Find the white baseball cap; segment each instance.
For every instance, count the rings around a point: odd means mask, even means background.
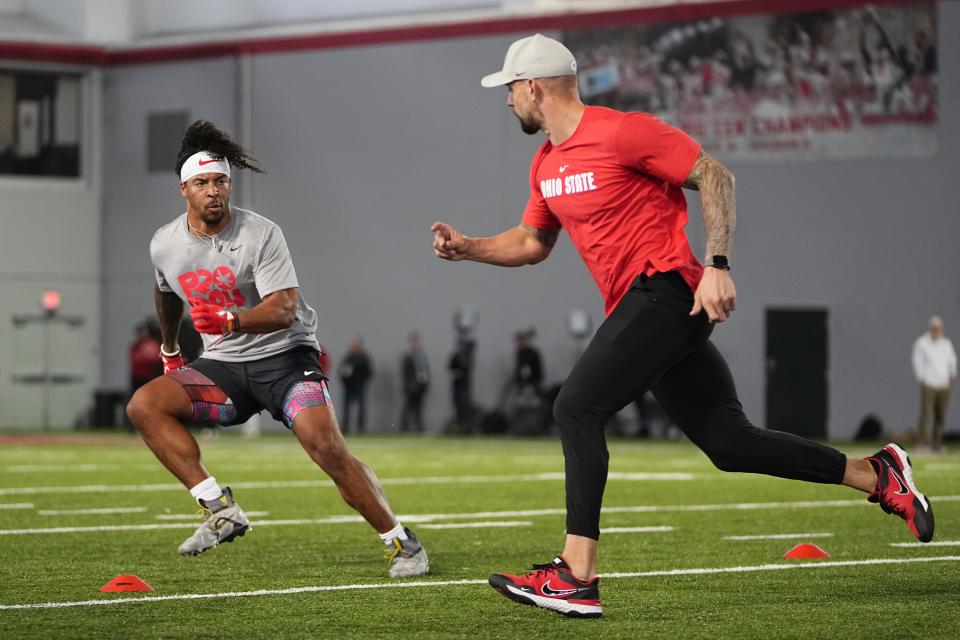
[[[507,51],[502,70],[484,77],[481,82],[484,87],[502,86],[518,80],[576,75],[577,63],[571,51],[559,41],[538,34],[512,42]]]

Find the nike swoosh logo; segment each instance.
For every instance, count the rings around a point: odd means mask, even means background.
[[[891,473],[896,480],[901,490],[894,492],[898,495],[908,495],[910,492],[909,488],[906,484],[903,479],[900,478],[899,474],[892,470],[891,469]]]
[[[231,247],[230,250],[231,251],[235,251],[239,249],[241,245],[236,245],[238,246]]]
[[[561,173],[565,172],[569,165],[563,165],[559,168],[559,172]]]
[[[318,372],[312,371],[305,371],[304,370],[303,375],[308,376],[316,373]]]
[[[515,75],[515,77],[518,77],[524,75],[525,72],[516,72]]]
[[[572,594],[577,592],[577,589],[554,589],[550,587],[550,583],[548,582],[541,587],[542,593],[547,596],[563,596]]]
[[[199,160],[198,163],[199,166],[203,166],[212,163],[220,162],[222,160],[219,158],[213,158],[215,159],[203,160]]]

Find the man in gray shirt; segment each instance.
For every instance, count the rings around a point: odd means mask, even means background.
[[[392,578],[427,574],[428,558],[417,537],[396,520],[374,471],[349,452],[339,428],[317,352],[316,314],[299,293],[296,274],[281,230],[275,223],[253,212],[230,206],[231,168],[259,170],[253,157],[210,122],[197,121],[186,131],[176,163],[187,211],[157,231],[149,246],[156,277],[155,299],[163,340],[161,350],[166,375],[138,389],[127,407],[128,414],[155,455],[190,491],[204,511],[201,527],[178,548],[181,555],[194,555],[245,534],[251,525],[227,486],[222,489],[202,464],[199,447],[184,423],[227,426],[241,424],[264,408],[290,428],[313,460],[332,478],[347,503],[359,512],[378,533],[385,544]],[[182,358],[176,338],[186,302],[196,329],[203,335],[205,353],[190,365]]]

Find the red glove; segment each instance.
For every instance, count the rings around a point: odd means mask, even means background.
[[[195,328],[199,333],[212,334],[220,334],[231,333],[239,328],[239,323],[236,314],[218,305],[207,303],[200,303],[190,308],[190,313]]]
[[[173,372],[183,367],[187,366],[188,362],[183,357],[179,348],[172,354],[165,353],[161,345],[161,357],[163,364],[165,375]]]

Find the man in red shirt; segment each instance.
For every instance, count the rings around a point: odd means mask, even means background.
[[[129,350],[131,395],[142,386],[163,374],[163,365],[159,358],[161,343],[151,335],[149,327],[145,322],[136,326],[136,340],[131,345]]]
[[[721,470],[757,473],[821,483],[843,484],[869,493],[869,500],[904,518],[915,536],[926,542],[933,538],[934,520],[929,501],[914,487],[908,454],[892,443],[868,459],[850,459],[835,449],[786,433],[754,427],[744,415],[728,366],[708,338],[716,322],[724,322],[734,311],[736,297],[729,261],[735,223],[734,176],[684,133],[647,114],[584,106],[579,97],[574,56],[561,43],[538,34],[512,43],[501,71],[483,78],[483,86],[507,86],[507,102],[527,135],[543,131],[548,137],[535,156],[530,171],[530,196],[520,225],[491,237],[467,237],[443,221],[433,224],[435,255],[450,261],[469,260],[505,266],[533,265],[548,257],[561,229],[566,230],[605,298],[607,316],[562,387],[553,409],[565,452],[567,531],[563,554],[525,575],[493,574],[489,584],[510,599],[577,617],[597,617],[602,614],[596,558],[601,504],[609,464],[604,432],[607,419],[650,388],[670,418]],[[707,240],[705,269],[695,258],[684,233],[687,211],[682,187],[700,191]]]

